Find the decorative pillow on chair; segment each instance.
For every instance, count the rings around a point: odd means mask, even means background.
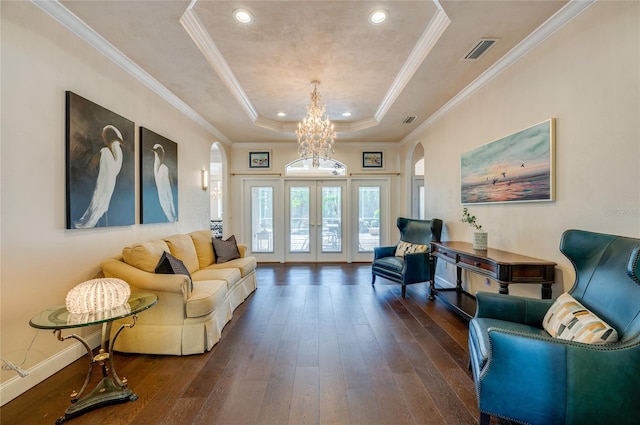
[[[165,251],[162,255],[159,262],[155,269],[155,273],[162,274],[181,274],[186,275],[189,277],[191,284],[191,289],[193,292],[193,284],[190,273],[182,261],[171,254]]]
[[[618,336],[617,331],[588,310],[568,293],[560,295],[545,315],[543,322],[544,329],[552,336],[561,339],[597,345],[613,343],[618,340]]]
[[[403,241],[400,241],[397,246],[395,256],[399,257],[403,257],[405,254],[409,254],[421,252],[426,252],[430,249],[428,245],[415,244]]]
[[[240,258],[240,255],[235,237],[235,235],[231,235],[228,239],[224,240],[215,238],[212,238],[213,247],[216,257],[216,264],[224,263],[231,260],[235,259]]]

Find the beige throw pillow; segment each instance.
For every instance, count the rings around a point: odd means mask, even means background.
[[[552,336],[556,338],[596,345],[613,343],[618,340],[618,336],[617,331],[599,318],[571,296],[570,294],[566,293],[560,295],[545,315],[543,322],[544,329]]]
[[[430,249],[428,245],[417,244],[409,243],[411,242],[400,241],[397,246],[395,256],[399,257],[403,257],[405,254],[409,254],[421,252],[426,252]]]

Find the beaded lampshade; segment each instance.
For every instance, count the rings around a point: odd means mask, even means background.
[[[80,314],[95,313],[120,307],[127,303],[131,293],[130,287],[125,281],[115,278],[100,278],[83,282],[77,285],[69,291],[66,297],[66,306],[69,312],[73,314]]]

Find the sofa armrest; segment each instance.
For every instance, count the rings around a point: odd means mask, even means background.
[[[394,256],[397,245],[393,245],[395,246],[374,247],[374,261],[377,259],[385,257]]]
[[[247,250],[247,245],[245,244],[237,244],[238,250],[241,258],[244,258],[246,254]]]
[[[489,318],[502,320],[524,324],[541,328],[544,316],[555,300],[545,300],[486,292],[478,292],[476,295],[477,308],[475,317],[482,318]]]
[[[185,300],[190,296],[190,282],[188,276],[177,274],[158,274],[147,272],[132,266],[119,259],[112,258],[101,261],[101,266],[105,276],[118,278],[124,280],[130,285],[138,289],[152,291],[158,291],[182,294]]]

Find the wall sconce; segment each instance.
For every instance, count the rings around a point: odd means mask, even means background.
[[[209,174],[207,170],[203,169],[202,171],[201,169],[201,182],[202,190],[207,190],[209,185]]]

